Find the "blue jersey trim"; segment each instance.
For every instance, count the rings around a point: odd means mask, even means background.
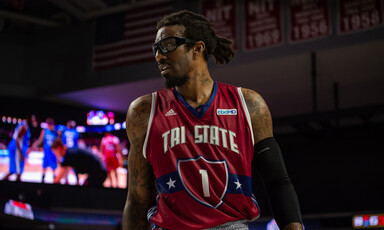
[[[229,178],[227,194],[244,194],[244,195],[249,197],[252,196],[252,187],[251,181],[252,183],[251,177],[240,175],[233,174],[229,174]]]
[[[244,194],[245,196],[252,197],[252,188],[251,177],[247,176],[233,174],[229,173],[228,183],[228,187],[226,193],[227,194]],[[155,183],[158,193],[172,193],[182,191],[186,191],[182,183],[177,171],[166,174],[158,178]],[[172,182],[172,186],[168,183],[171,181]]]
[[[216,95],[218,90],[218,86],[216,80],[214,83],[212,95],[211,96],[207,103],[199,106],[195,108],[190,105],[185,99],[176,89],[174,90],[175,94],[186,107],[193,115],[199,119],[201,119],[207,111],[211,105]]]
[[[174,172],[166,174],[156,179],[155,183],[158,193],[171,193],[180,191],[184,191],[184,188],[178,173],[179,172],[175,171]],[[175,181],[172,183],[172,187],[169,183],[171,181]]]

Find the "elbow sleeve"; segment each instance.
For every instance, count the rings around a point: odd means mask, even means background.
[[[281,151],[275,139],[271,137],[258,142],[255,146],[252,166],[261,177],[266,187],[270,203],[274,217],[280,228],[281,229],[288,224],[294,222],[302,223],[301,215],[297,196],[290,179],[287,173]]]

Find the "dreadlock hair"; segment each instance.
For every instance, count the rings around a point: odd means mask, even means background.
[[[178,25],[185,27],[184,36],[194,41],[202,41],[205,43],[204,58],[207,61],[213,54],[216,64],[220,64],[229,63],[234,56],[234,52],[231,46],[232,41],[224,37],[218,36],[214,28],[213,27],[204,16],[185,10],[183,10],[178,12],[167,15],[157,23],[157,30],[165,26]],[[195,44],[186,44],[190,47]]]

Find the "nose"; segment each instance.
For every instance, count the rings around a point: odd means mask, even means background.
[[[155,58],[157,62],[161,62],[159,61],[166,59],[166,56],[158,49],[155,54]]]

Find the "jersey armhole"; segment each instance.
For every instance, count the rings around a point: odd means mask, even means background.
[[[254,138],[252,125],[251,118],[249,112],[249,111],[246,104],[245,99],[241,90],[241,87],[238,87],[237,90],[240,97],[242,106],[245,113],[248,125],[250,129],[252,139],[252,143],[254,146],[255,142],[254,144]]]
[[[152,93],[152,98],[151,107],[150,116],[148,122],[147,130],[146,135],[143,146],[143,155],[145,159],[147,159],[146,154],[147,156],[146,151],[148,140],[149,134],[153,120],[155,109],[156,101],[156,97],[157,93],[155,92]]]

